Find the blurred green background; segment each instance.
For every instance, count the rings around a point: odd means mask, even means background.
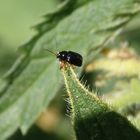
[[[15,61],[19,54],[21,54],[17,52],[19,46],[23,44],[29,40],[37,32],[30,28],[44,20],[42,16],[49,12],[54,11],[58,5],[62,0],[39,0],[41,1],[35,0],[21,0],[1,0],[0,3],[0,77],[8,70]],[[51,126],[46,130],[42,131],[40,128],[44,129],[39,120],[36,125],[40,127],[33,126],[27,135],[23,137],[19,130],[8,140],[18,140],[16,139],[25,140],[36,140],[41,139],[41,140],[45,139],[54,140],[71,139],[73,133],[68,131],[72,131],[70,124],[69,126],[69,121],[66,117],[65,112],[66,108],[66,104],[61,95],[58,99],[53,102],[53,106],[47,114],[50,118],[48,118],[47,122],[51,118],[53,118],[52,123],[55,126]],[[99,62],[97,58],[96,64],[97,62],[97,68],[93,69],[86,75],[87,84],[91,84],[91,89],[93,89],[93,82],[97,83],[96,86],[102,93],[114,93],[118,92],[122,94],[123,89],[128,89],[124,92],[130,92],[131,90],[129,88],[131,84],[134,88],[139,85],[139,81],[134,81],[134,79],[137,80],[139,76],[140,65],[139,62],[136,64],[138,68],[135,74],[137,76],[133,78],[133,73],[130,73],[130,75],[121,75],[118,79],[117,75],[115,80],[114,75],[105,77],[104,74],[100,76],[104,77],[101,80],[97,73],[92,71],[98,71]],[[114,44],[109,46],[109,52],[113,52],[111,51],[115,48],[119,56],[121,52],[117,51],[126,43],[128,53],[125,54],[131,55],[131,48],[134,52],[134,56],[131,58],[137,58],[140,54],[140,15],[137,15],[125,28],[121,35],[117,38]],[[108,68],[108,64],[107,66],[104,65],[106,61],[106,55],[99,58],[104,61],[100,64],[104,67],[99,67],[106,70],[106,66]],[[117,98],[116,100],[111,95],[111,98],[107,96],[106,99],[110,98],[112,100],[109,102],[116,102],[117,105]],[[110,62],[110,66],[115,64],[118,65],[115,57],[114,61]],[[53,130],[53,134],[51,131],[51,127],[56,128],[56,130]],[[90,78],[88,82],[88,74]],[[110,71],[113,73],[115,70]],[[93,63],[93,67],[96,65]],[[133,63],[129,65],[135,65]],[[46,125],[44,121],[42,122]],[[140,120],[139,116],[138,121]],[[56,110],[60,110],[57,112]]]
[[[35,30],[32,29],[33,26],[43,21],[43,17],[42,16],[46,14],[48,12],[54,11],[60,1],[58,0],[39,0],[41,1],[35,0],[1,0],[0,3],[0,76],[12,65],[18,54],[17,51],[18,46],[22,45],[23,44],[29,40],[35,33]],[[6,61],[2,61],[5,59],[6,59]]]

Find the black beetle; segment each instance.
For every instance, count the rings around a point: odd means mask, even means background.
[[[79,54],[75,52],[71,51],[60,51],[62,52],[58,52],[56,56],[59,60],[60,62],[63,61],[65,62],[63,63],[68,62],[70,64],[80,67],[82,64],[82,56]]]
[[[57,53],[57,54],[47,49],[46,50],[56,55],[56,58],[58,58],[60,62],[60,68],[62,68],[66,62],[72,65],[74,65],[80,67],[82,64],[83,60],[82,56],[78,53],[71,51],[62,51]]]

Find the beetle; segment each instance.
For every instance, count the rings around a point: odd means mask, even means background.
[[[83,58],[80,54],[72,51],[63,51],[56,53],[53,52],[47,49],[46,50],[56,55],[56,58],[58,58],[60,62],[60,69],[64,67],[63,66],[66,64],[64,63],[68,63],[72,65],[80,67],[81,65],[82,67]]]

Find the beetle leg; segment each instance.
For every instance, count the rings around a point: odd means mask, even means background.
[[[70,64],[72,65],[70,66],[74,69],[75,69],[75,65]]]
[[[60,70],[65,67],[66,63],[66,62],[61,60],[60,63]]]

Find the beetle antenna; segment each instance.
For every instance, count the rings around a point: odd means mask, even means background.
[[[51,53],[56,56],[57,54],[52,51],[48,49],[45,48],[43,49]]]

